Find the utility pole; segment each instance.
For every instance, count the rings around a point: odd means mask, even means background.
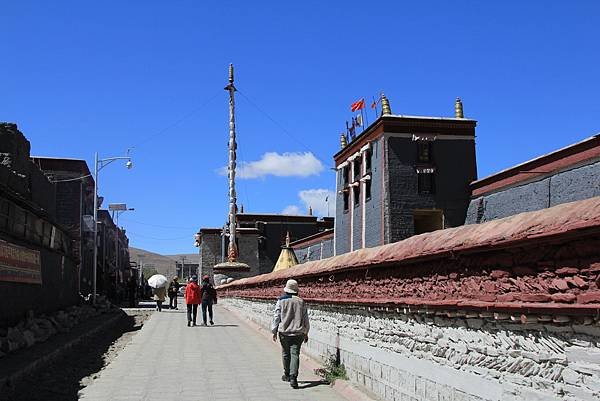
[[[186,258],[185,256],[181,256],[182,270],[181,268],[183,279],[185,279],[185,262]],[[191,271],[190,272],[191,274]]]

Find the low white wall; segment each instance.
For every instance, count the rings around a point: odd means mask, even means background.
[[[310,305],[311,338],[302,350],[317,360],[338,350],[351,380],[373,392],[385,400],[436,401],[507,400],[600,400],[600,328],[597,323],[589,325],[523,324],[504,320],[458,317],[451,318],[431,315],[406,314],[401,310],[386,311],[337,305]],[[219,302],[240,313],[257,324],[268,329],[275,301],[268,302],[235,298],[226,298]]]

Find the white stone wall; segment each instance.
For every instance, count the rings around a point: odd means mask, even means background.
[[[467,318],[462,312],[453,318],[422,314],[405,313],[401,310],[386,311],[340,306],[310,305],[311,330],[309,343],[302,349],[317,360],[339,348],[341,357],[351,380],[365,387],[386,400],[425,400],[444,401],[501,400],[600,400],[600,329],[598,325],[521,324],[490,313],[489,319]],[[221,301],[226,307],[240,312],[259,325],[268,328],[275,301],[267,302],[228,298]]]

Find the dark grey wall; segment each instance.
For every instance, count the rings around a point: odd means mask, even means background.
[[[600,160],[584,166],[561,172],[539,180],[478,197],[471,200],[466,217],[465,224],[473,224],[505,217],[524,212],[538,210],[564,203],[600,196]]]
[[[382,209],[383,203],[384,148],[384,139],[381,137],[371,143],[372,158],[371,183],[371,199],[365,203],[366,237],[366,247],[372,247],[384,244],[383,233]],[[362,208],[360,204],[356,207],[351,203],[348,211],[344,211],[343,204],[343,194],[339,194],[343,187],[343,178],[341,170],[336,173],[336,228],[335,232],[336,254],[342,254],[350,251],[350,213],[353,213],[354,222],[353,226],[354,250],[362,248]]]
[[[18,241],[0,233],[0,239],[7,241],[17,245],[40,251],[42,280],[42,285],[0,281],[0,327],[6,327],[25,317],[27,311],[32,310],[36,314],[47,313],[78,303],[77,282],[77,268],[72,259],[62,253],[50,250],[46,248],[23,241]]]
[[[251,270],[243,272],[219,272],[235,279],[260,275],[258,241],[258,233],[238,233],[238,247],[239,255],[238,260],[249,265]],[[221,245],[221,233],[202,233],[202,242],[200,246],[200,257],[201,275],[213,275],[213,266],[221,262]],[[225,240],[225,250],[228,245],[228,240]]]
[[[294,251],[299,262],[299,263],[303,263],[316,260],[325,259],[333,256],[333,238],[328,238],[311,245],[298,248],[294,248]],[[308,251],[310,247],[310,257]]]
[[[418,180],[415,167],[418,163],[417,158],[417,143],[409,138],[391,137],[388,140],[388,203],[390,242],[395,242],[414,235],[413,218],[414,209],[425,209],[434,208],[443,210],[446,227],[455,227],[463,224],[466,214],[470,196],[469,183],[476,179],[475,145],[473,140],[461,139],[438,139],[432,142],[432,164],[435,168],[435,192],[431,194],[418,194]]]
[[[365,247],[372,247],[384,244],[383,215],[383,203],[384,191],[383,187],[384,157],[384,139],[380,138],[379,140],[372,142],[372,158],[371,199],[365,203],[366,227],[366,242]]]
[[[36,313],[45,313],[77,303],[78,299],[77,267],[73,260],[71,239],[57,223],[55,205],[55,187],[31,161],[29,152],[30,144],[14,124],[0,123],[0,239],[15,245],[40,251],[42,284],[29,284],[6,281],[0,281],[0,326],[7,326],[24,317],[28,310],[32,310]],[[52,227],[55,234],[52,242]]]

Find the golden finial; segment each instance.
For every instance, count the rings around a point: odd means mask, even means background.
[[[347,145],[347,141],[346,137],[344,133],[341,133],[340,137],[340,141],[341,149],[344,149]]]
[[[392,113],[389,101],[383,92],[382,91],[381,95],[382,115],[391,115]]]
[[[290,234],[288,230],[286,236],[286,241],[285,246],[289,248],[290,244],[291,240],[290,242]]]
[[[455,103],[455,118],[459,118],[460,119],[464,118],[463,109],[463,105],[461,100],[460,97],[457,97]]]

